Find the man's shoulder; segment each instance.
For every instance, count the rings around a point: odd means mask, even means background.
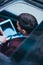
[[[10,47],[14,46],[18,47],[25,38],[16,38],[10,41]]]

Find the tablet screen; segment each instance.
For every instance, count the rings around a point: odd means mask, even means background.
[[[13,25],[11,20],[9,19],[7,20],[6,20],[0,23],[0,27],[4,32],[4,34],[6,38],[13,35],[17,34],[16,30]]]

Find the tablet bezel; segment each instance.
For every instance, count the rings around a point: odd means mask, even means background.
[[[8,22],[10,22],[11,25],[13,30],[16,32],[15,34],[17,34],[16,30],[14,27],[14,26],[11,20],[9,19],[6,20],[1,22],[0,21],[0,26],[1,30],[3,30],[1,26],[2,25]],[[6,40],[8,40],[10,39],[6,37]]]

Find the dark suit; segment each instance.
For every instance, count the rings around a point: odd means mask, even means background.
[[[0,52],[4,53],[5,55],[10,56],[13,52],[21,43],[25,38],[18,38],[14,39],[8,42],[9,43],[9,47],[7,47],[7,43],[1,46],[0,47]]]

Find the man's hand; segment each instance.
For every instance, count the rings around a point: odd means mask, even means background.
[[[2,30],[0,30],[0,39],[1,43],[5,43],[6,41],[6,39]]]

